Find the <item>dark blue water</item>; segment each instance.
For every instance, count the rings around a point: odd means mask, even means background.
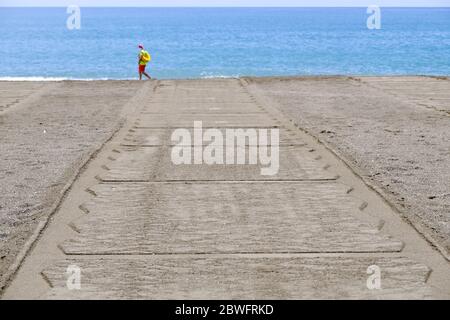
[[[150,73],[158,78],[182,78],[249,75],[261,76],[280,75],[314,75],[347,74],[379,75],[418,74],[450,75],[450,8],[381,8],[381,30],[369,30],[366,25],[368,15],[365,8],[180,8],[81,8],[81,30],[70,30],[65,26],[68,15],[65,8],[0,8],[0,78],[11,77],[47,77],[92,79],[107,78],[123,79],[136,77],[136,68],[137,43],[144,43],[154,58],[149,66]]]

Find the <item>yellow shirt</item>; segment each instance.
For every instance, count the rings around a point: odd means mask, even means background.
[[[139,64],[142,65],[147,65],[147,64],[151,59],[151,57],[149,53],[145,50],[141,50],[140,55],[139,54],[140,59]]]

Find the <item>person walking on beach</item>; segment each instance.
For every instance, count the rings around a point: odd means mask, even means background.
[[[141,44],[138,46],[140,50],[139,54],[138,58],[139,56],[139,80],[142,80],[142,75],[145,75],[148,79],[152,79],[151,78],[145,71],[147,63],[151,60],[151,56],[150,55],[144,48],[142,44]]]

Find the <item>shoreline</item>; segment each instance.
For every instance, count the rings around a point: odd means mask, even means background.
[[[232,79],[261,79],[274,80],[279,79],[283,80],[302,79],[348,78],[408,78],[419,77],[439,79],[446,80],[450,80],[450,75],[426,74],[398,74],[392,75],[388,74],[384,75],[339,74],[331,74],[333,75],[321,74],[314,75],[283,75],[255,76],[251,75],[229,76],[212,76],[185,78],[153,78],[153,80],[178,81],[197,80],[209,80]],[[112,82],[123,81],[128,81],[132,82],[141,80],[135,78],[74,78],[52,77],[41,77],[37,76],[35,77],[0,77],[0,83],[3,82],[103,82],[108,81]]]

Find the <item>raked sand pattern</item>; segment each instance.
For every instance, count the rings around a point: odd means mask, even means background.
[[[358,178],[352,171],[315,139],[301,131],[287,118],[262,98],[248,90],[245,81],[236,79],[147,82],[131,100],[126,124],[102,149],[77,180],[5,293],[4,298],[61,299],[304,299],[312,298],[343,299],[450,298],[450,269],[445,258]],[[192,128],[194,121],[202,121],[205,128],[280,128],[280,169],[275,176],[260,175],[260,165],[174,165],[171,161],[171,131],[179,127]],[[66,270],[71,265],[81,270],[81,286],[79,290],[68,290]],[[381,287],[373,289],[367,284],[369,266],[376,266],[381,272]]]

